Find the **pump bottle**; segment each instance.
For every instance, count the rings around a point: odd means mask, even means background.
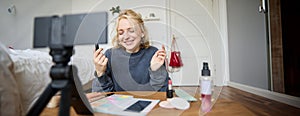
[[[203,62],[203,68],[201,72],[201,86],[200,84],[201,88],[201,110],[205,113],[210,111],[212,106],[211,107],[212,102],[211,104],[212,87],[211,89],[212,85],[212,79],[210,75],[210,71],[208,65],[208,63],[207,62]]]

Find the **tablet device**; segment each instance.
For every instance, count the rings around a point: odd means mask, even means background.
[[[138,101],[133,104],[127,108],[126,107],[125,111],[140,112],[148,106],[151,102],[151,101],[138,100]]]

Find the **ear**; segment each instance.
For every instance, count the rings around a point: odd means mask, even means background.
[[[141,36],[142,37],[146,36],[145,35],[143,26],[140,26]]]

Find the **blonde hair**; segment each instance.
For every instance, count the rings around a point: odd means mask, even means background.
[[[119,32],[118,31],[119,20],[120,21],[122,19],[135,20],[131,22],[136,22],[141,29],[144,35],[141,39],[141,42],[140,47],[142,48],[146,48],[150,47],[149,37],[148,32],[145,26],[144,27],[144,22],[141,15],[130,9],[126,9],[126,10],[121,11],[118,17],[116,24],[116,32]],[[118,33],[117,33],[116,34],[112,40],[112,45],[117,48],[122,47],[119,43],[120,42],[118,38],[119,38],[119,37]]]

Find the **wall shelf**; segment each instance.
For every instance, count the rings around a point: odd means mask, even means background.
[[[158,17],[146,17],[142,20],[147,21],[159,21],[161,19]]]

